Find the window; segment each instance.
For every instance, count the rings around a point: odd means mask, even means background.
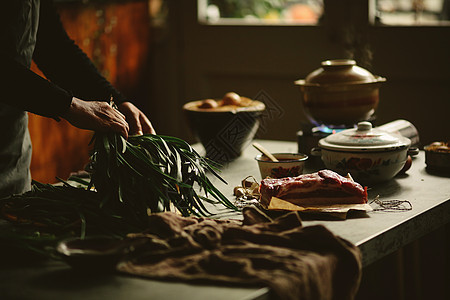
[[[450,9],[449,5],[450,1],[446,0],[376,0],[376,7],[375,20],[377,24],[392,25],[449,25]]]
[[[199,10],[199,21],[203,23],[212,24],[231,24],[229,25],[239,24],[243,25],[247,24],[251,25],[256,24],[267,25],[265,24],[281,25],[285,24],[302,25],[316,25],[323,11],[323,0],[229,0],[199,0],[198,6]]]
[[[317,25],[324,11],[324,6],[331,5],[332,0],[221,0],[198,0],[198,14],[200,23],[212,25],[216,24],[223,25]],[[367,0],[368,6],[358,5],[362,9],[366,9],[360,13],[368,15],[370,24],[381,25],[411,26],[434,25],[450,25],[450,0]],[[339,4],[350,8],[348,1]]]

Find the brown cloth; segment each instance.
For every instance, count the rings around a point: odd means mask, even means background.
[[[200,283],[222,283],[270,287],[274,297],[280,299],[353,299],[357,291],[361,276],[361,256],[358,248],[347,241],[334,235],[323,226],[313,226],[303,227],[297,211],[289,213],[273,220],[255,208],[249,207],[243,209],[244,221],[230,220],[220,220],[192,217],[182,217],[173,213],[161,213],[150,216],[150,230],[146,233],[130,235],[130,238],[144,238],[144,244],[140,246],[126,259],[118,265],[118,271],[160,280],[175,280]]]

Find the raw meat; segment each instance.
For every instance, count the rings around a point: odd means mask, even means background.
[[[367,188],[354,181],[350,178],[344,177],[330,170],[322,170],[315,173],[302,175],[295,177],[291,177],[276,179],[265,179],[261,181],[260,190],[261,195],[260,200],[261,205],[267,207],[272,197],[276,197],[294,204],[301,205],[321,205],[344,204],[362,204],[367,203]]]

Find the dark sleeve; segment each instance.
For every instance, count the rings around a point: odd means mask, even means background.
[[[33,59],[39,68],[51,82],[75,96],[84,100],[102,100],[109,101],[111,95],[116,103],[125,102],[125,97],[115,89],[111,85],[98,71],[86,54],[69,38],[63,27],[52,0],[41,0],[40,15],[40,19],[37,37],[37,41],[33,57]]]
[[[33,72],[29,68],[29,63],[31,59],[31,54],[26,55],[33,50],[34,42],[31,31],[36,27],[27,27],[33,24],[35,15],[31,7],[26,5],[31,3],[24,1],[2,1],[0,12],[0,65],[2,69],[2,76],[0,80],[0,104],[5,104],[23,110],[49,117],[57,117],[66,111],[70,105],[73,96],[68,92],[51,83]],[[29,19],[29,24],[24,20]]]
[[[14,107],[47,117],[52,117],[56,119],[67,111],[72,101],[72,94],[41,77],[10,57],[5,55],[0,59],[6,75],[0,82],[2,93],[0,101]]]

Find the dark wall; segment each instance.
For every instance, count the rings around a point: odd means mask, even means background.
[[[366,68],[374,74],[386,77],[388,81],[380,88],[380,102],[376,115],[376,126],[398,119],[407,119],[417,127],[421,136],[422,144],[449,139],[448,113],[450,109],[450,38],[450,26],[419,26],[397,27],[369,24],[367,16],[358,14],[357,5],[365,7],[365,1],[345,0],[346,5],[340,5],[330,0],[328,18],[319,26],[237,26],[206,25],[197,23],[195,0],[169,1],[170,8],[168,22],[164,28],[160,28],[161,37],[154,46],[153,65],[152,98],[159,100],[156,109],[160,115],[154,119],[160,131],[191,139],[180,107],[189,100],[222,96],[225,92],[233,90],[246,96],[252,97],[264,92],[275,102],[282,112],[281,116],[270,120],[261,138],[295,140],[296,131],[309,124],[300,103],[300,91],[293,85],[294,80],[302,78],[320,66],[322,60],[336,58],[355,58],[358,64]]]

